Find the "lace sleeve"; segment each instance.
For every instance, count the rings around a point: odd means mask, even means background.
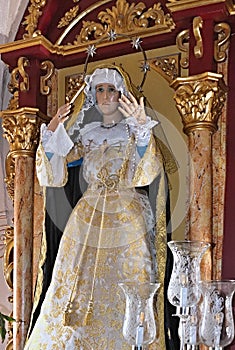
[[[37,150],[36,157],[36,170],[38,179],[41,186],[59,187],[64,186],[67,181],[67,175],[68,177],[66,162],[66,156],[69,152],[72,147],[73,147],[73,143],[67,134],[63,124],[59,124],[55,132],[50,131],[45,124],[42,124],[41,129],[41,139]]]
[[[126,122],[129,126],[130,127],[130,131],[134,133],[136,135],[137,141],[137,146],[144,146],[148,145],[150,138],[151,133],[151,129],[156,125],[160,123],[159,122],[151,119],[148,115],[147,117],[147,120],[145,124],[139,124],[136,119],[135,117],[130,117],[126,118]]]
[[[74,145],[72,141],[68,135],[62,123],[60,123],[57,128],[54,132],[50,131],[45,124],[42,124],[41,129],[41,135],[42,145],[45,151],[50,153],[57,154],[58,156],[62,156],[65,157],[69,152],[73,146]]]

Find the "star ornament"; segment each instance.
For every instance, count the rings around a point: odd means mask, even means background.
[[[133,39],[132,42],[132,47],[136,49],[139,49],[141,47],[140,43],[141,45],[142,41],[140,37]]]
[[[144,62],[141,67],[141,71],[145,73],[148,71],[150,71],[150,67],[149,63],[145,62]]]
[[[96,49],[95,45],[89,45],[87,49],[87,54],[92,57],[96,54]]]
[[[113,41],[117,39],[117,35],[115,31],[113,30],[111,30],[111,31],[107,33],[108,37],[110,41]]]

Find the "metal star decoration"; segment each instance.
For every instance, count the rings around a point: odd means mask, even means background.
[[[140,45],[142,41],[140,37],[136,38],[135,37],[132,41],[132,47],[136,49],[139,49],[141,46]]]
[[[87,52],[88,56],[89,56],[93,57],[96,53],[96,49],[95,45],[89,45],[87,49]]]
[[[107,33],[108,37],[110,41],[113,41],[117,39],[117,35],[115,31],[111,29],[111,31]]]
[[[150,71],[150,67],[149,63],[145,61],[142,65],[141,67],[141,71],[144,71],[142,72],[147,73],[147,71]]]

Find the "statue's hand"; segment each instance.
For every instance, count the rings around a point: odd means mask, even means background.
[[[139,104],[138,102],[134,96],[130,93],[129,94],[130,98],[128,98],[124,95],[123,94],[119,100],[120,105],[118,108],[119,110],[123,115],[126,118],[131,116],[135,117],[138,123],[142,125],[146,123],[146,116],[144,102],[144,97],[140,97]]]
[[[69,117],[69,116],[71,109],[71,104],[67,103],[59,107],[56,114],[51,120],[48,126],[48,130],[55,131],[58,126],[60,123],[64,123]]]

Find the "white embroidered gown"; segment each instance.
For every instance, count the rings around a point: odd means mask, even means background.
[[[102,127],[101,122],[95,122],[84,128],[81,134],[81,140],[84,148],[83,175],[89,186],[74,209],[64,231],[55,264],[51,283],[42,306],[40,314],[30,337],[26,343],[25,350],[71,350],[75,349],[112,350],[130,349],[122,334],[122,329],[125,310],[125,299],[122,289],[118,286],[119,282],[132,281],[138,283],[148,281],[156,281],[156,263],[153,232],[154,221],[147,195],[135,188],[147,185],[160,173],[162,166],[156,155],[153,137],[148,137],[148,146],[143,157],[139,157],[134,140],[131,136],[132,127],[127,128],[126,123],[122,122],[109,129]],[[53,167],[39,151],[37,163],[39,179],[43,185],[50,180],[45,180],[45,167],[52,166],[48,171],[53,173]],[[56,136],[56,132],[61,135],[67,140],[68,137],[62,125],[52,136],[56,139],[53,151],[56,159],[61,142],[61,137]],[[70,313],[64,313],[67,306],[67,312],[70,305]],[[68,140],[68,148],[72,146]],[[60,154],[57,158],[65,158]],[[68,149],[61,152],[68,153]]]

